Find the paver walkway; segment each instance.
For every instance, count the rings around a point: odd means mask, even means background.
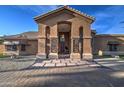
[[[76,66],[71,66],[65,67],[67,66],[61,67],[48,67],[50,68],[39,66],[42,62],[46,61],[45,59],[44,61],[38,60],[35,64],[28,68],[20,70],[6,71],[0,71],[0,86],[3,87],[3,86],[8,87],[6,86],[12,87],[16,86],[20,87],[24,87],[24,86],[28,87],[32,86],[33,87],[40,87],[38,86],[47,87],[98,87],[103,86],[101,87],[114,86],[124,86],[124,70],[113,70],[106,68],[102,67],[94,62],[88,62],[86,61],[87,64]],[[70,62],[66,60],[61,62]],[[57,63],[58,61],[59,60],[54,61]],[[38,64],[38,66],[35,65]],[[57,65],[59,65],[58,63]]]
[[[31,66],[34,67],[64,67],[75,66],[88,65],[89,65],[89,63],[90,62],[82,60],[76,59],[75,60],[69,59],[53,59],[49,60],[40,60],[36,61],[36,63]],[[94,64],[95,65],[96,65],[98,64]],[[92,66],[93,64],[92,62]],[[90,64],[91,65],[91,62]]]

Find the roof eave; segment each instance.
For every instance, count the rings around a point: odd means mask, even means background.
[[[51,14],[62,10],[65,9],[69,10],[78,14],[91,20],[92,20],[92,24],[95,20],[95,18],[84,13],[82,13],[79,11],[74,9],[67,6],[63,6],[63,7],[57,9],[49,12],[42,15],[41,15],[34,17],[35,22],[36,21]]]
[[[63,7],[50,11],[44,14],[46,14],[39,15],[35,17],[34,18],[35,21],[39,20],[40,19],[53,13],[52,13],[54,11],[54,12],[56,11],[57,13],[59,11],[65,7]],[[56,11],[57,10],[57,11]]]

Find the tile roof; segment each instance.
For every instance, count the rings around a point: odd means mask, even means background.
[[[32,31],[28,31],[30,32],[25,32],[20,34],[14,35],[4,36],[4,39],[30,39],[28,40],[32,39],[30,40],[34,39],[38,39],[38,32]]]
[[[51,14],[55,13],[64,9],[66,9],[70,11],[78,14],[82,16],[90,19],[94,21],[95,19],[95,18],[87,14],[75,9],[68,6],[63,6],[59,8],[58,8],[55,10],[49,12],[42,15],[37,16],[33,19],[37,20],[41,18],[45,17]]]
[[[98,37],[111,36],[116,36],[114,37],[119,36],[124,36],[124,34],[99,34],[95,35]]]

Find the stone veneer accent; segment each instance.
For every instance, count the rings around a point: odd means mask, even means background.
[[[73,52],[75,53],[79,53],[79,38],[73,38]]]
[[[51,53],[57,53],[58,51],[58,38],[51,38]]]

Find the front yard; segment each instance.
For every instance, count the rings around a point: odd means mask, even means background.
[[[1,53],[0,55],[0,59],[3,58],[9,57],[10,56],[4,55]]]
[[[35,56],[27,57],[21,57],[12,59],[9,57],[1,55],[0,58],[0,71],[4,71],[15,70],[23,69],[28,67],[34,63],[36,59]]]

